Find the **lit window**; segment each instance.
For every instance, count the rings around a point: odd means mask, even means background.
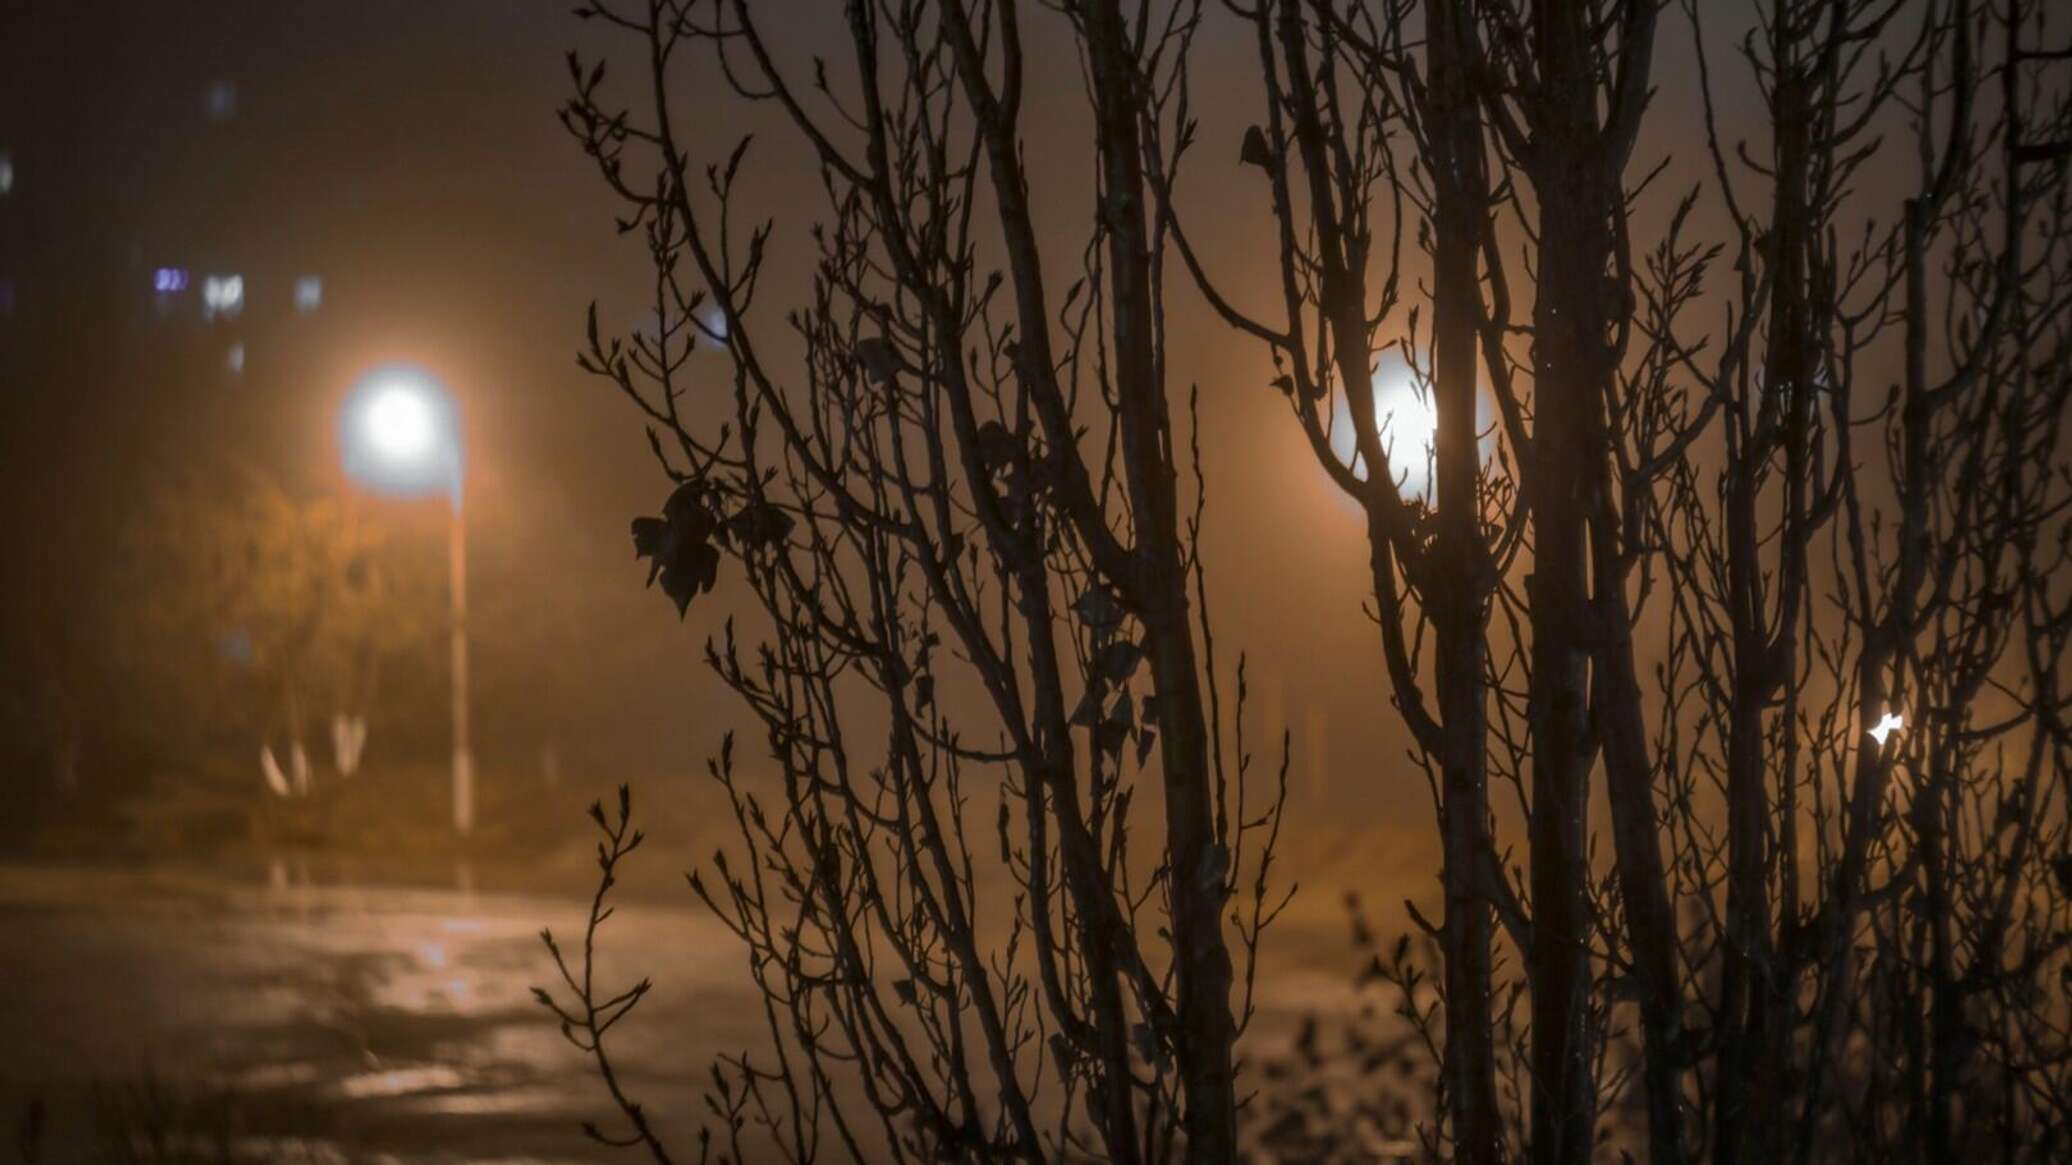
[[[298,311],[305,313],[316,311],[322,305],[323,291],[322,279],[318,276],[310,275],[298,278],[295,285],[295,304]]]
[[[184,291],[189,283],[188,273],[181,268],[164,267],[156,270],[153,276],[153,287],[156,292],[170,294]]]
[[[211,275],[204,278],[201,290],[205,316],[212,319],[221,316],[236,316],[241,312],[244,296],[242,278],[238,275]]]

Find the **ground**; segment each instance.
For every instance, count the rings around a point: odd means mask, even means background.
[[[36,1052],[0,1061],[0,1111],[27,1122],[40,1106],[53,1161],[89,1156],[98,1129],[184,1129],[205,1139],[226,1135],[275,1156],[382,1161],[593,1161],[614,1155],[583,1140],[578,1123],[609,1114],[588,1062],[564,1041],[529,991],[554,976],[537,934],[544,925],[575,936],[584,917],[577,819],[568,845],[533,862],[450,860],[441,872],[420,852],[389,871],[364,853],[233,851],[214,860],[162,860],[118,866],[43,859],[0,864],[0,1042]],[[721,839],[663,818],[660,836],[629,881],[628,901],[607,929],[607,974],[655,978],[652,1001],[618,1033],[628,1084],[676,1134],[688,1133],[712,1055],[761,1044],[760,1016],[736,945],[685,891],[679,873]],[[1354,885],[1379,903],[1422,891],[1431,869],[1408,847],[1370,830],[1337,831],[1291,855],[1283,872],[1307,887],[1272,946],[1253,1051],[1284,1042],[1300,1013],[1346,1006],[1350,964],[1341,898]]]

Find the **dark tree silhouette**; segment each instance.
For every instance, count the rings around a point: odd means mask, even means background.
[[[1465,7],[1434,6],[1422,59],[1404,50],[1405,3],[1365,12],[1285,2],[1259,4],[1245,14],[1257,43],[1267,102],[1267,125],[1248,130],[1241,161],[1266,173],[1280,253],[1280,314],[1270,322],[1237,309],[1200,267],[1169,188],[1166,205],[1181,255],[1221,317],[1269,345],[1294,415],[1318,461],[1365,515],[1385,668],[1394,701],[1436,780],[1444,857],[1446,1004],[1445,1090],[1451,1102],[1459,1157],[1479,1164],[1500,1160],[1492,1031],[1490,901],[1507,897],[1489,833],[1485,667],[1490,591],[1518,543],[1512,492],[1481,474],[1478,352],[1504,326],[1482,301],[1480,256],[1492,243],[1490,190],[1477,85],[1481,58],[1477,30]],[[1403,350],[1424,373],[1437,422],[1431,449],[1421,447],[1403,419],[1382,417],[1369,386],[1379,352],[1399,345],[1383,333],[1400,305],[1401,236],[1409,205],[1431,253],[1432,333],[1421,351],[1413,306]],[[1423,694],[1418,638],[1429,620],[1438,706]],[[1388,139],[1406,130],[1424,166],[1407,174]],[[1413,476],[1435,485],[1432,497],[1406,487]],[[1375,205],[1377,183],[1390,201]]]
[[[1367,513],[1384,673],[1433,779],[1445,859],[1438,1030],[1411,947],[1375,959],[1372,975],[1441,1058],[1427,1152],[1467,1160],[1585,1161],[1612,1135],[1653,1161],[1805,1159],[1850,1151],[1947,1161],[1975,1148],[2040,1159],[2062,1149],[2065,1040],[2066,810],[2062,715],[2066,379],[2057,359],[2072,273],[2062,233],[2068,120],[2064,48],[2023,46],[2050,33],[2036,5],[1788,0],[1760,5],[1737,48],[1767,124],[1731,127],[1715,110],[1719,11],[1685,4],[1706,97],[1705,146],[1639,160],[1661,6],[1647,2],[1273,3],[1234,7],[1256,35],[1268,109],[1239,156],[1266,171],[1285,304],[1263,317],[1220,290],[1185,243],[1185,194],[1164,190],[1184,257],[1214,310],[1271,348],[1298,421],[1327,472]],[[1389,347],[1405,351],[1438,416],[1428,498],[1389,460],[1367,382]],[[1519,786],[1526,875],[1516,887],[1495,871],[1487,775]],[[1507,1042],[1523,1039],[1528,1113],[1498,1113]],[[1679,161],[1696,187],[1657,210],[1648,192]],[[1920,175],[1908,183],[1895,141],[1912,141]],[[1507,952],[1520,960],[1509,990],[1491,979]],[[1868,403],[1872,376],[1894,385],[1884,408]],[[1528,998],[1529,1027],[1492,1000]],[[1391,1122],[1393,1099],[1353,1116]]]
[[[1270,108],[1258,156],[1271,181],[1285,291],[1283,317],[1271,325],[1242,314],[1195,267],[1211,301],[1231,322],[1266,341],[1286,368],[1296,415],[1328,473],[1365,509],[1385,671],[1437,789],[1445,863],[1446,1096],[1455,1153],[1476,1162],[1500,1159],[1491,981],[1492,906],[1508,921],[1514,947],[1531,962],[1533,1142],[1543,1160],[1580,1161],[1591,1151],[1597,1099],[1587,818],[1589,770],[1603,750],[1611,782],[1628,798],[1649,799],[1624,587],[1635,564],[1606,522],[1617,518],[1605,401],[1631,335],[1629,299],[1613,272],[1626,270],[1623,174],[1646,102],[1655,5],[1615,5],[1599,19],[1582,4],[1426,6],[1422,44],[1407,42],[1408,3],[1363,10],[1285,0],[1253,10]],[[1674,1038],[1672,927],[1651,821],[1621,817],[1620,866],[1649,1031]],[[1488,797],[1489,693],[1525,675],[1527,749],[1512,748],[1511,776],[1530,771],[1530,927],[1494,856]],[[1430,457],[1436,497],[1416,496],[1386,447],[1370,384],[1380,350],[1400,346],[1420,372],[1438,419],[1431,449],[1409,448],[1408,458]],[[1487,170],[1491,153],[1533,186],[1538,217],[1561,228],[1534,231],[1534,322],[1516,325],[1492,216],[1498,193]],[[1517,559],[1530,519],[1532,570],[1506,616],[1531,628],[1500,672],[1488,645],[1492,603]],[[1399,327],[1403,228],[1413,219],[1430,263],[1430,339],[1417,334],[1417,305]],[[1479,406],[1485,374],[1497,405],[1501,465],[1516,467],[1516,491],[1484,464]],[[1438,704],[1428,704],[1419,662],[1428,630]],[[1690,433],[1665,431],[1659,408],[1644,439],[1679,447]],[[1674,1081],[1662,1080],[1665,1133],[1674,1142]],[[1352,457],[1333,449],[1331,427],[1350,423]],[[1506,345],[1520,331],[1533,337],[1523,364]],[[1396,243],[1377,256],[1378,231],[1390,230]],[[1593,652],[1603,656],[1599,683],[1589,682]]]
[[[1183,97],[1194,4],[1142,8],[1099,0],[1043,16],[1084,58],[1091,214],[1055,214],[1031,200],[1025,18],[1014,3],[849,3],[847,61],[789,68],[764,33],[789,7],[732,0],[656,0],[579,10],[628,38],[634,106],[614,103],[603,63],[570,62],[576,90],[562,117],[622,204],[620,229],[641,238],[653,268],[657,328],[619,339],[592,328],[583,364],[635,402],[676,487],[660,514],[634,523],[635,543],[680,612],[738,576],[756,610],[707,646],[710,663],[759,721],[774,781],[725,744],[711,768],[737,813],[741,848],[691,884],[740,939],[765,998],[774,1058],[729,1059],[712,1096],[725,1156],[740,1159],[748,1142],[782,1158],[1231,1161],[1237,1150],[1234,1039],[1250,1013],[1251,955],[1279,903],[1267,881],[1284,783],[1263,799],[1235,725],[1245,699],[1220,691],[1198,545],[1202,499],[1199,456],[1166,375],[1162,230],[1151,191],[1177,158],[1162,129]],[[742,104],[766,106],[813,155],[827,198],[808,292],[778,327],[757,311],[774,224],[742,226],[748,139],[710,160],[682,121],[675,86],[695,67],[722,72]],[[584,974],[569,974],[561,1018],[599,1061],[639,1143],[662,1157],[663,1143],[612,1074],[604,1036],[646,989],[609,998]],[[607,825],[604,889],[635,838],[623,808]],[[1063,255],[1082,269],[1062,295],[1051,288]],[[732,359],[726,380],[696,352],[716,345]],[[1245,953],[1239,991],[1231,942]]]
[[[711,1101],[732,1155],[751,1124],[783,1155],[1233,1160],[1240,1144],[1234,1042],[1246,1016],[1225,937],[1256,954],[1278,809],[1247,804],[1243,736],[1225,732],[1198,552],[1201,488],[1164,376],[1166,247],[1223,321],[1267,346],[1292,415],[1324,472],[1365,514],[1380,666],[1434,792],[1445,916],[1392,945],[1357,927],[1392,1027],[1347,1031],[1339,1064],[1309,1026],[1253,1110],[1260,1155],[1352,1159],[1381,1152],[1473,1161],[1585,1162],[1616,1151],[1653,1161],[2060,1159],[2072,1144],[2072,749],[2065,679],[2072,628],[2072,478],[2060,440],[2072,397],[2072,53],[2040,4],[1962,0],[1767,0],[1751,9],[1649,0],[1259,0],[1222,6],[1256,48],[1264,116],[1207,175],[1259,182],[1280,277],[1267,310],[1225,290],[1192,244],[1180,160],[1197,139],[1185,63],[1201,7],[1067,0],[1048,9],[1082,60],[1095,195],[1078,284],[1054,298],[1023,133],[1027,30],[1013,0],[852,0],[844,66],[812,65],[811,101],[761,33],[770,5],[685,1],[583,11],[641,44],[640,115],[606,101],[601,69],[580,66],[567,116],[653,260],[660,329],[618,341],[593,332],[584,364],[635,400],[679,489],[635,537],[680,610],[737,571],[761,610],[746,658],[730,626],[710,658],[762,721],[780,777],[774,791],[719,756],[749,859],[697,887],[748,946],[780,1060],[731,1060]],[[806,144],[829,197],[810,294],[788,322],[799,360],[766,344],[751,312],[772,227],[733,228],[743,149],[695,176],[669,87],[696,53]],[[562,1013],[652,1151],[662,1148],[611,1072],[603,1036],[645,988],[610,1000],[572,970]],[[1689,36],[1705,113],[1695,132],[1653,133],[1658,47]],[[1430,449],[1406,439],[1371,387],[1387,352],[1398,351],[1438,417]],[[996,911],[967,819],[979,772],[998,775],[997,856],[1015,908]],[[1155,756],[1164,832],[1133,862],[1129,803]],[[733,357],[724,402],[689,362],[700,337]],[[606,826],[605,891],[633,838],[624,807]],[[1318,1101],[1332,1072],[1366,1090],[1345,1110]]]

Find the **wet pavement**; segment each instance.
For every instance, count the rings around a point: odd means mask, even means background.
[[[0,1144],[17,1143],[40,1107],[44,1162],[110,1160],[94,1146],[108,1132],[235,1145],[235,1159],[394,1162],[626,1161],[624,1154],[586,1140],[580,1123],[614,1117],[591,1061],[568,1044],[530,989],[557,981],[538,932],[549,925],[566,944],[580,937],[587,897],[483,890],[463,865],[445,887],[387,888],[327,881],[291,859],[240,874],[0,864],[0,1063]],[[648,1002],[611,1036],[622,1081],[677,1145],[692,1145],[713,1056],[765,1046],[762,1014],[738,946],[658,861],[644,895],[624,900],[603,934],[602,982],[623,986],[644,975],[656,982]],[[1336,890],[1312,890],[1270,943],[1250,1046],[1256,1052],[1286,1037],[1301,1014],[1350,1007],[1347,949]],[[1309,850],[1311,886],[1374,884],[1377,854],[1399,879],[1415,861],[1368,836]]]
[[[555,977],[538,935],[542,925],[579,935],[587,904],[578,900],[436,889],[380,889],[308,885],[277,866],[273,877],[252,885],[212,878],[0,867],[0,1045],[0,1096],[6,1125],[20,1124],[41,1099],[50,1161],[93,1157],[94,1138],[120,1124],[206,1138],[225,1130],[258,1155],[397,1161],[599,1160],[612,1154],[582,1137],[580,1121],[609,1115],[588,1060],[567,1044],[530,991]],[[760,1032],[730,936],[693,908],[631,903],[607,925],[606,976],[650,974],[658,986],[636,1019],[614,1033],[628,1086],[655,1109],[696,1113],[695,1087],[714,1053],[754,1045]]]

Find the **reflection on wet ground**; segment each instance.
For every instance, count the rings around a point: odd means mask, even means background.
[[[245,1148],[244,1159],[395,1162],[590,1161],[620,1158],[581,1135],[581,1121],[611,1116],[588,1060],[567,1044],[530,991],[555,979],[538,930],[579,935],[586,898],[482,891],[464,866],[443,890],[329,884],[292,861],[241,876],[0,864],[0,1047],[0,1134],[8,1139],[40,1100],[50,1161],[107,1159],[90,1151],[98,1128],[194,1123]],[[668,1137],[690,1144],[713,1056],[764,1047],[761,1010],[732,937],[693,903],[662,864],[652,895],[624,901],[607,930],[599,969],[609,984],[650,976],[656,987],[638,1016],[612,1035],[621,1077]],[[1350,832],[1336,843],[1307,846],[1301,879],[1312,887],[1271,941],[1249,1044],[1255,1054],[1285,1042],[1299,1014],[1352,1007],[1340,891],[1423,883],[1415,851]]]
[[[155,1092],[170,1092],[185,1108],[235,1109],[214,1114],[246,1141],[294,1143],[332,1158],[416,1160],[593,1160],[608,1152],[584,1140],[578,1124],[605,1112],[586,1060],[566,1044],[529,992],[553,974],[537,935],[543,924],[576,931],[584,905],[572,900],[450,891],[309,886],[292,878],[247,887],[208,879],[17,868],[0,870],[0,1040],[16,1053],[0,1059],[0,1092],[9,1126],[41,1098],[58,1160],[87,1151],[93,1126],[137,1117]],[[620,1054],[631,1085],[661,1108],[695,1111],[692,1088],[714,1052],[751,1044],[759,1033],[733,948],[714,924],[689,908],[628,904],[611,926],[604,970],[652,975],[658,987],[640,1022],[621,1029]]]

